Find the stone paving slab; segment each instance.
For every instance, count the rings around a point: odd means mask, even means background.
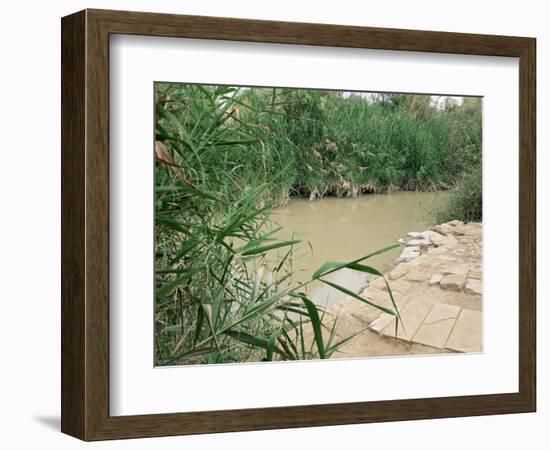
[[[475,270],[470,270],[469,274],[467,275],[471,278],[477,279],[480,280],[482,279],[482,274],[481,270],[477,270],[473,269]]]
[[[481,295],[482,293],[482,284],[481,280],[472,278],[468,278],[470,279],[467,279],[464,291],[465,292],[469,294],[476,294]]]
[[[464,287],[467,278],[463,275],[453,274],[447,274],[449,275],[444,275],[439,284],[440,284],[441,288],[456,291],[461,291]]]
[[[388,274],[388,278],[392,281],[396,280],[400,278],[408,273],[409,269],[405,264],[401,264],[398,266]]]
[[[418,270],[412,270],[407,273],[404,278],[405,280],[413,282],[422,282],[427,280],[427,275],[424,271],[420,270],[416,269]]]
[[[435,273],[437,274],[433,274],[430,280],[429,284],[432,285],[439,285],[443,277],[443,275],[439,273]]]
[[[459,352],[482,352],[482,312],[463,309],[462,308],[447,342],[445,346],[447,349]]]
[[[385,313],[380,315],[377,319],[372,322],[369,328],[370,329],[379,333],[381,333],[383,329],[384,329],[391,323],[395,328],[395,321],[394,316],[393,316],[389,314]]]
[[[415,334],[412,339],[415,342],[438,348],[444,348],[458,315],[460,311],[459,307],[443,303],[435,303],[425,319],[423,323]]]
[[[400,311],[400,314],[402,321],[399,322],[397,335],[396,337],[403,340],[410,341],[425,320],[429,312],[433,309],[434,303],[426,300],[415,299],[408,302],[406,306]],[[381,330],[381,333],[390,337],[395,337],[395,318],[390,316],[392,320]]]

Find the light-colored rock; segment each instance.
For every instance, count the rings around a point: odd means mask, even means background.
[[[377,332],[381,332],[389,323],[393,321],[394,324],[395,317],[392,315],[385,313],[383,313],[376,319],[371,323],[370,328],[372,330]]]
[[[423,233],[423,237],[430,240],[434,245],[438,246],[443,245],[444,241],[444,236],[436,232],[431,230],[428,230]]]
[[[457,260],[457,258],[452,256],[446,255],[442,255],[438,258],[442,261],[453,262]]]
[[[404,248],[398,259],[400,261],[407,262],[411,261],[419,256],[420,256],[420,247],[416,246],[411,246]]]
[[[466,233],[457,227],[450,231],[451,234],[455,236],[464,236],[465,234]]]
[[[417,239],[422,238],[422,232],[410,232],[406,235],[412,238]]]
[[[403,275],[407,274],[409,270],[407,266],[404,264],[400,264],[392,270],[388,275],[388,278],[393,281],[398,279],[402,277]]]
[[[327,323],[327,317],[334,317],[339,316],[352,318],[358,322],[362,327],[367,327],[380,316],[382,310],[350,296],[346,297],[330,307],[326,309],[323,318],[323,324]],[[360,295],[373,304],[393,311],[394,307],[388,292],[383,291],[369,287],[362,292]],[[409,297],[395,290],[393,293],[398,309],[403,307],[409,299]]]
[[[416,269],[409,271],[405,276],[405,280],[413,282],[426,282],[429,276],[429,273],[424,270],[420,270],[420,268],[416,268]]]
[[[431,255],[441,255],[447,252],[447,250],[443,247],[433,247],[435,248],[430,248],[427,253]]]
[[[414,259],[406,263],[409,267],[409,268],[418,267],[422,262],[420,257],[421,255],[419,252],[419,257],[417,257]]]
[[[442,225],[437,225],[433,227],[432,226],[432,230],[444,236],[446,236],[450,234],[452,228],[450,225],[444,224],[440,224]]]
[[[355,315],[348,314],[346,309],[342,308],[337,315],[330,316],[325,313],[323,319],[323,323],[328,330],[332,330],[334,326],[336,335],[341,339],[345,339],[354,335],[368,328],[370,324],[360,319]]]
[[[441,281],[443,277],[443,274],[437,273],[439,274],[433,274],[429,282],[430,285],[438,285]]]
[[[384,285],[384,289],[377,289],[370,286],[361,293],[361,295],[376,304],[393,310],[393,305],[385,283]],[[394,288],[392,290],[392,294],[398,306],[399,307],[405,304],[409,299],[408,296],[400,292]]]
[[[466,279],[465,275],[447,274],[449,275],[444,275],[440,282],[440,286],[444,289],[456,291],[461,291],[464,287]]]
[[[466,282],[464,292],[468,293],[469,294],[474,294],[481,295],[482,293],[482,284],[481,280],[472,278],[468,278]]]
[[[426,317],[433,307],[434,303],[429,301],[418,299],[410,301],[400,311],[401,320],[398,324],[397,335],[395,333],[395,317],[391,316],[388,322],[381,332],[384,335],[410,341],[424,321]]]
[[[430,240],[428,239],[412,239],[406,244],[409,246],[428,247],[430,244]]]
[[[369,282],[369,288],[372,288],[380,290],[387,291],[387,287],[386,283],[383,278],[384,277],[379,277]]]
[[[448,235],[443,237],[442,242],[440,245],[444,246],[449,249],[453,249],[457,247],[458,243],[457,238],[451,235]]]
[[[438,348],[444,348],[457,317],[460,311],[459,307],[443,303],[435,303],[418,330],[413,337],[411,341]]]
[[[468,276],[469,278],[473,278],[479,280],[483,279],[482,278],[482,274],[481,270],[477,270],[473,269],[469,271]]]
[[[454,264],[456,265],[447,265],[441,269],[441,273],[444,275],[450,274],[459,275],[467,275],[469,270],[468,266],[466,265]]]
[[[458,317],[445,346],[447,349],[459,352],[482,352],[482,312],[462,309]]]
[[[463,222],[459,220],[454,220],[447,222],[447,224],[453,226],[453,227],[456,226],[464,225],[464,222]]]

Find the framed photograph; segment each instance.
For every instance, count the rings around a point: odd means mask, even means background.
[[[62,18],[62,431],[83,441],[481,415],[535,411],[536,406],[535,39],[529,38],[99,10],[87,10]]]

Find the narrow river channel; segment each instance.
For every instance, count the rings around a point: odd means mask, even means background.
[[[418,192],[396,192],[391,194],[376,194],[364,195],[356,199],[330,197],[310,202],[306,199],[292,199],[287,206],[277,209],[273,212],[272,219],[278,224],[284,227],[280,238],[288,238],[294,233],[295,238],[308,242],[300,245],[300,250],[293,262],[293,268],[297,281],[308,281],[315,270],[328,261],[349,261],[393,244],[409,231],[422,231],[435,224],[434,212],[447,197],[445,192],[428,193]],[[366,283],[365,274],[345,269],[334,273],[330,280],[358,293]],[[314,283],[309,292],[313,300],[321,306],[329,306],[346,295],[320,283]],[[368,259],[365,263],[383,272],[399,254],[400,248]]]

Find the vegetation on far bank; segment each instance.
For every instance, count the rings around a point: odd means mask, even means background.
[[[448,101],[443,107],[434,107],[429,96],[395,95],[366,96],[336,92],[277,89],[241,89],[232,87],[173,84],[156,84],[155,251],[155,331],[157,364],[213,363],[255,360],[327,358],[342,345],[331,330],[323,329],[323,311],[308,298],[309,283],[325,283],[380,310],[385,309],[332,282],[325,276],[344,267],[380,276],[377,270],[363,263],[369,254],[350,262],[329,262],[317,271],[312,280],[298,285],[293,278],[292,263],[299,240],[277,241],[277,229],[270,221],[270,210],[287,202],[291,196],[317,198],[330,195],[348,196],[396,190],[432,190],[460,187],[465,202],[452,203],[455,214],[475,214],[471,201],[482,200],[471,192],[476,186],[463,174],[481,172],[481,118],[480,99],[467,99],[460,105]],[[304,328],[311,328],[315,339],[309,343],[304,340]],[[386,312],[400,316],[395,306]]]

